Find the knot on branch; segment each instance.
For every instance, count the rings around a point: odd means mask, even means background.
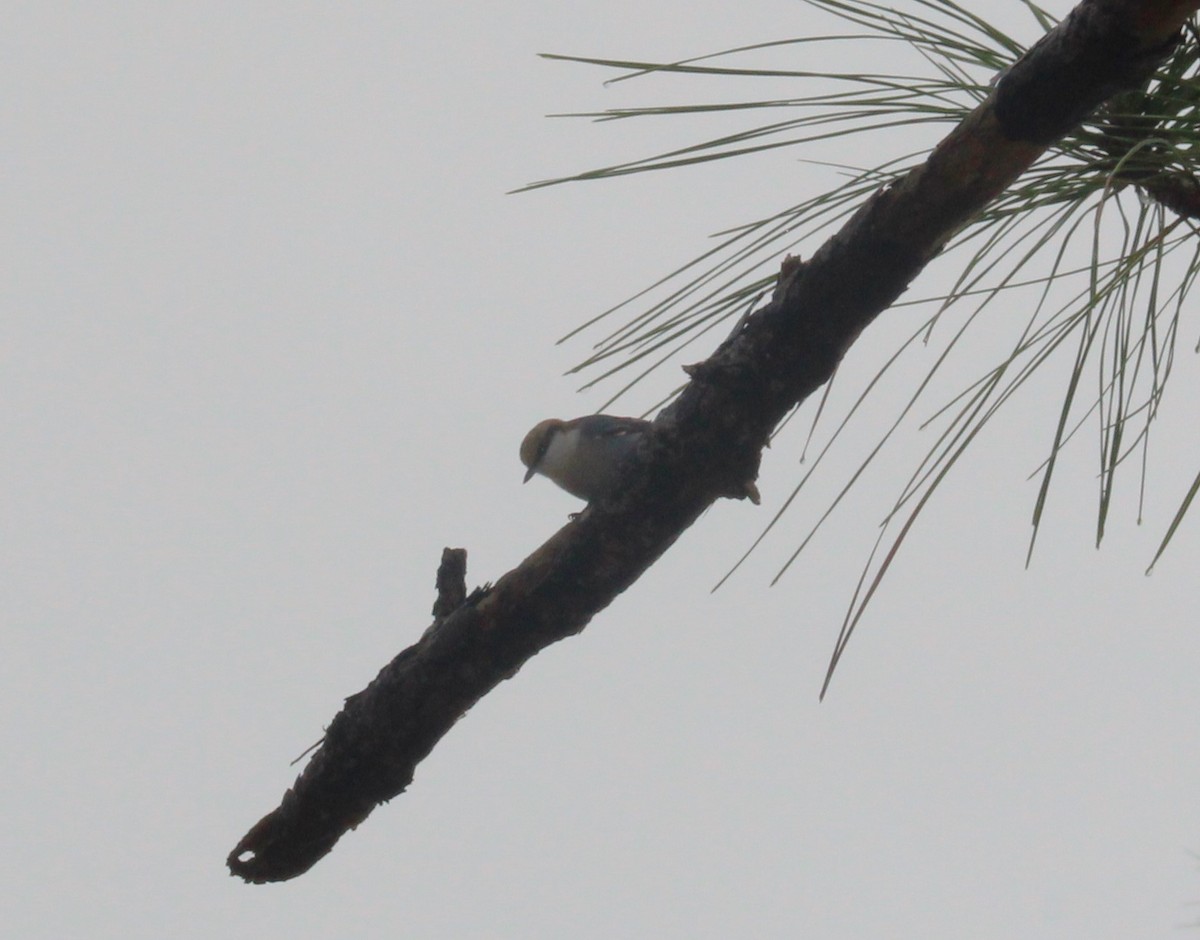
[[[463,604],[466,597],[466,587],[465,580],[467,551],[463,548],[453,548],[445,547],[443,551],[436,577],[437,598],[432,609],[432,613],[436,620],[442,620]]]

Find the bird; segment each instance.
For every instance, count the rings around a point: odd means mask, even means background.
[[[541,421],[528,432],[521,443],[520,457],[527,470],[524,479],[526,483],[536,474],[544,475],[570,494],[591,502],[615,493],[621,465],[636,448],[643,435],[650,427],[650,422],[643,419],[596,414],[568,420],[552,418]]]
[[[590,503],[614,495],[620,482],[622,467],[651,426],[651,422],[637,418],[595,414],[567,420],[551,418],[539,422],[525,435],[520,447],[520,459],[527,469],[523,482],[528,483],[536,473],[545,476],[569,493]],[[746,481],[744,495],[757,505],[760,496],[753,481]]]

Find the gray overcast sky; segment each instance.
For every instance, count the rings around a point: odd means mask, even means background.
[[[844,475],[835,471],[725,589],[708,592],[788,494],[799,473],[800,425],[765,456],[762,507],[721,503],[585,633],[544,653],[475,708],[421,766],[409,792],[378,811],[309,874],[285,886],[247,887],[224,873],[224,854],[295,778],[289,765],[349,696],[426,627],[441,546],[467,546],[471,584],[498,578],[558,527],[577,503],[542,480],[522,488],[516,445],[537,418],[593,411],[606,397],[560,376],[588,347],[553,340],[706,247],[704,235],[814,194],[832,175],[788,152],[746,163],[505,196],[516,185],[694,140],[704,127],[545,121],[545,113],[742,93],[721,84],[599,86],[608,73],[535,59],[537,51],[670,58],[832,28],[799,2],[618,1],[605,4],[9,4],[0,43],[5,112],[0,494],[2,829],[0,921],[9,937],[822,937],[1167,937],[1200,918],[1200,696],[1195,606],[1200,530],[1192,519],[1150,579],[1141,574],[1200,460],[1194,429],[1196,394],[1193,317],[1152,467],[1146,525],[1136,527],[1136,471],[1126,477],[1103,550],[1093,549],[1096,444],[1090,432],[1066,460],[1031,570],[1022,569],[1036,484],[1026,482],[1049,443],[1058,400],[1027,394],[982,440],[925,515],[855,638],[824,705],[816,701],[826,661],[877,522],[928,441],[909,439],[774,589],[765,585]],[[838,380],[848,398],[913,320],[893,319],[867,335]],[[680,378],[675,370],[627,402],[637,412]],[[868,445],[888,416],[884,410],[853,433]],[[917,287],[935,294],[948,266]]]

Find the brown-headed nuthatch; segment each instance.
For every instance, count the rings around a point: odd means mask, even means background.
[[[589,502],[613,495],[620,478],[621,467],[638,445],[651,423],[642,419],[604,415],[590,415],[565,421],[552,418],[541,421],[524,437],[520,449],[520,459],[527,469],[523,482],[528,482],[536,472],[544,475],[568,492]],[[752,481],[746,481],[744,494],[756,504],[760,494]]]

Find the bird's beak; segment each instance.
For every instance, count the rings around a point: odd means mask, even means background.
[[[524,476],[523,483],[528,483],[534,475],[536,471],[534,468],[529,468]]]

